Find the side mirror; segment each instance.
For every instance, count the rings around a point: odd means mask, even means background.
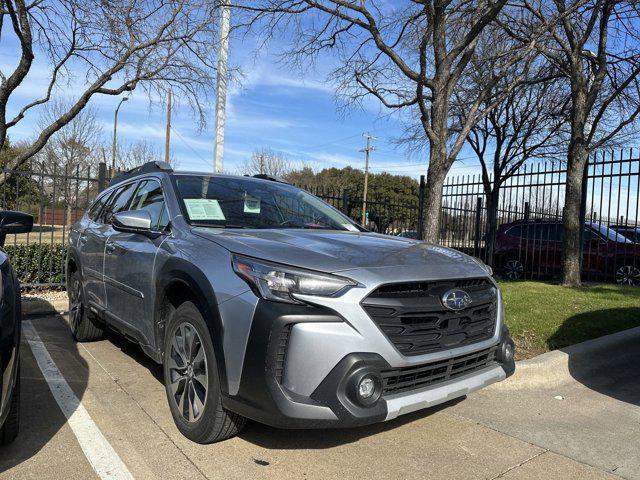
[[[13,211],[0,211],[0,246],[4,246],[4,242],[7,234],[13,234],[28,233],[32,231],[33,227],[33,216],[25,213]]]
[[[11,234],[28,233],[32,231],[33,225],[33,216],[25,213],[13,211],[0,211],[0,229],[6,234]]]
[[[133,211],[126,211],[117,213],[113,216],[112,225],[115,230],[128,233],[137,233],[152,237],[159,235],[152,230],[150,214],[146,211],[142,210],[135,210]]]

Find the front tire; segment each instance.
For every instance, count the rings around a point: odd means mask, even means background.
[[[235,436],[242,428],[246,422],[245,418],[224,409],[222,405],[222,395],[213,345],[209,331],[201,313],[193,302],[185,302],[173,312],[167,326],[164,344],[164,360],[163,365],[165,389],[172,416],[178,429],[184,436],[197,443],[204,444],[216,442]]]
[[[505,262],[504,273],[505,278],[512,280],[519,280],[523,278],[525,273],[524,266],[520,260],[516,259],[510,259]]]
[[[104,328],[97,323],[97,319],[90,315],[86,306],[84,299],[84,294],[79,272],[75,271],[70,274],[68,286],[69,310],[69,320],[70,326],[74,339],[79,342],[86,342],[98,340],[103,337]]]
[[[0,445],[7,445],[15,440],[19,432],[20,400],[20,368],[18,365],[16,381],[15,382],[8,414],[3,425],[0,429]]]

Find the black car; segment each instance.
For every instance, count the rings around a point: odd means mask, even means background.
[[[0,304],[0,444],[7,444],[13,441],[17,436],[19,427],[20,378],[20,367],[19,352],[21,329],[21,318],[20,285],[7,256],[6,252],[0,248],[0,268],[1,276],[0,287],[2,291],[2,296]],[[26,233],[31,231],[33,224],[33,216],[24,213],[8,211],[1,211],[0,216],[0,247],[4,245],[6,234]]]

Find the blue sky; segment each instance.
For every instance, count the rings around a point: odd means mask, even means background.
[[[328,167],[343,167],[348,165],[363,169],[364,155],[358,151],[365,146],[364,132],[369,132],[377,138],[374,143],[376,150],[371,157],[371,169],[375,172],[386,171],[418,177],[427,171],[426,157],[408,154],[394,145],[393,140],[401,134],[400,120],[391,116],[372,99],[361,109],[344,112],[337,107],[332,86],[325,79],[332,66],[331,56],[320,60],[314,69],[302,73],[276,62],[281,48],[273,44],[256,56],[250,41],[231,39],[230,64],[241,73],[229,91],[224,162],[226,173],[237,173],[240,166],[257,149],[270,148],[285,155],[298,165],[307,165],[317,170]],[[207,112],[207,125],[201,131],[190,109],[177,97],[172,123],[172,156],[182,169],[208,171],[212,169],[213,147],[213,98]],[[130,142],[145,140],[154,145],[158,152],[164,152],[166,114],[163,105],[150,104],[145,92],[132,93],[130,100],[119,110],[118,139]],[[9,113],[42,93],[50,70],[36,59],[33,69],[9,105]],[[113,112],[120,98],[96,96],[91,102],[103,127],[105,138],[109,140],[113,126]],[[10,129],[10,138],[15,141],[29,139],[37,132],[38,113],[34,110],[16,128]],[[462,151],[463,160],[456,165],[452,173],[471,173],[469,166],[475,163],[468,151]],[[80,80],[73,79],[69,87],[57,89],[56,94],[64,98],[72,93],[74,84]],[[0,66],[6,68],[16,60],[3,55]],[[10,51],[7,40],[3,39],[3,51]]]

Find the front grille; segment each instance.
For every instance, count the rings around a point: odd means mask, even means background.
[[[472,354],[456,357],[441,361],[421,365],[382,371],[383,385],[383,395],[390,395],[415,390],[457,378],[493,364],[497,347],[493,347]]]
[[[275,356],[274,373],[276,379],[279,384],[282,384],[286,360],[286,352],[291,331],[293,324],[288,324],[282,328],[278,337]]]
[[[472,344],[491,338],[495,331],[497,311],[497,290],[488,278],[451,280],[432,282],[416,282],[381,286],[369,295],[362,303],[363,308],[399,351],[403,354],[409,356],[431,353]],[[453,288],[464,289],[470,295],[472,302],[468,308],[458,311],[447,310],[442,304],[441,297],[446,291]]]

